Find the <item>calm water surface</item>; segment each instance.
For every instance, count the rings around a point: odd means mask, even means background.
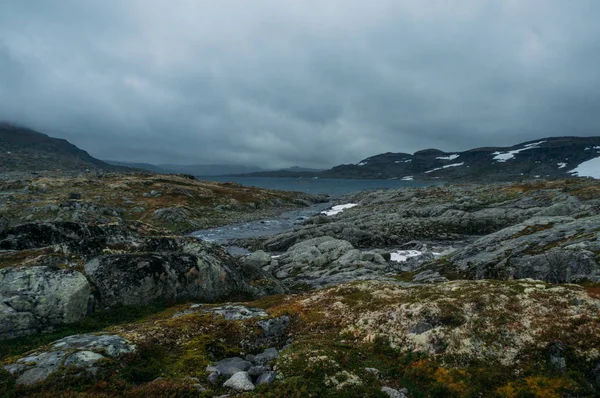
[[[264,188],[318,194],[326,194],[331,196],[332,200],[339,196],[363,190],[386,188],[420,187],[439,183],[412,181],[390,180],[329,179],[274,178],[262,177],[196,177],[201,180],[224,182],[233,182],[248,186],[254,186]],[[302,223],[305,219],[319,213],[325,209],[332,206],[332,202],[286,212],[275,218],[238,224],[234,224],[216,228],[197,231],[190,235],[207,241],[227,245],[227,241],[237,238],[242,238],[273,235],[287,231]],[[239,254],[245,251],[235,247],[230,247],[231,254]]]
[[[243,177],[204,177],[198,176],[197,179],[222,182],[234,182],[249,186],[290,191],[297,191],[316,194],[327,194],[335,197],[362,190],[368,190],[386,188],[418,187],[432,185],[437,185],[441,182],[421,181],[385,180],[347,179],[332,179],[320,178],[316,179],[296,178]]]

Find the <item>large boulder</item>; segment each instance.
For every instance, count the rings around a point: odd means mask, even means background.
[[[43,266],[35,267],[11,267],[0,269],[0,339],[10,338],[42,332],[53,326],[77,321],[84,317],[92,307],[93,299],[91,295],[91,288],[87,280],[80,272]]]
[[[347,241],[324,236],[300,242],[291,247],[279,257],[273,259],[269,268],[274,275],[292,289],[302,289],[306,287],[315,288],[328,286],[353,280],[376,279],[390,279],[385,276],[385,272],[391,267],[380,253],[373,251],[361,251],[355,248]]]
[[[222,248],[190,238],[157,238],[148,240],[141,245],[139,253],[116,254],[99,256],[86,263],[84,267],[86,274],[95,287],[99,299],[103,306],[129,305],[140,306],[150,302],[183,299],[197,299],[205,301],[213,301],[237,296],[242,297],[258,297],[269,294],[278,294],[286,291],[273,277],[258,269],[241,266],[236,259],[225,252]],[[142,252],[146,248],[154,251]]]

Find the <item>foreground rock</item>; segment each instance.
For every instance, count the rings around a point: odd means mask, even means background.
[[[192,238],[155,236],[143,236],[125,226],[92,227],[76,223],[25,224],[11,229],[0,245],[22,251],[0,253],[0,259],[6,259],[3,265],[16,264],[0,269],[0,340],[45,331],[60,324],[76,322],[94,310],[117,306],[143,306],[151,303],[187,299],[211,301],[235,298],[253,298],[287,291],[273,276],[256,267],[244,266],[221,247]]]
[[[40,266],[38,267],[21,267],[0,269],[0,339],[12,338],[30,334],[38,333],[51,327],[66,323],[72,323],[81,319],[89,313],[93,307],[94,298],[91,294],[91,287],[84,275],[79,272],[71,270],[63,270],[50,267]]]
[[[135,352],[136,347],[121,337],[114,335],[76,335],[67,337],[54,342],[48,350],[34,353],[19,359],[15,363],[5,366],[4,369],[17,377],[16,384],[31,385],[41,382],[62,368],[74,368],[93,373],[98,372],[102,360],[108,357],[117,358],[124,354]]]
[[[259,269],[240,266],[235,259],[227,254],[222,248],[190,238],[158,238],[150,242],[146,241],[143,246],[154,251],[100,256],[85,264],[85,272],[97,291],[100,301],[104,306],[129,305],[139,306],[155,301],[175,300],[184,298],[211,301],[237,296],[258,297],[268,294],[279,294],[285,292],[284,288],[266,273]]]

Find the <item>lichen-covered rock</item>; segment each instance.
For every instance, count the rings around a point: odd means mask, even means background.
[[[100,361],[108,357],[116,358],[124,354],[135,352],[136,347],[118,335],[74,335],[55,341],[47,351],[37,352],[21,358],[3,368],[10,373],[17,376],[16,384],[32,385],[44,380],[49,376],[64,367],[72,367],[93,372],[97,371]]]
[[[438,270],[442,273],[458,275],[471,279],[489,278],[494,279],[510,279],[533,278],[554,283],[593,282],[600,282],[600,266],[597,255],[600,251],[600,215],[577,219],[566,217],[537,217],[480,238],[471,244],[454,252],[441,264],[435,263],[426,265],[425,268]]]
[[[158,209],[153,212],[153,216],[155,219],[171,223],[186,223],[190,221],[190,216],[189,212],[182,208],[164,208]]]
[[[300,288],[307,286],[314,288],[328,286],[354,280],[377,279],[392,280],[384,274],[391,270],[389,262],[379,253],[375,251],[362,252],[354,248],[349,242],[327,236],[311,239],[297,243],[280,256],[272,260],[270,270],[276,277],[292,288]]]
[[[223,384],[224,387],[230,388],[237,391],[251,391],[255,389],[255,387],[247,372],[242,371],[236,373]]]
[[[4,238],[0,238],[0,249],[9,250],[21,250],[58,245],[63,252],[82,254],[89,256],[97,255],[107,246],[127,242],[136,238],[137,234],[122,226],[116,225],[94,226],[76,222],[54,222],[50,223],[30,223],[18,225],[8,229]]]
[[[75,322],[81,319],[90,311],[93,300],[91,294],[91,288],[87,280],[80,272],[41,266],[39,267],[11,267],[0,269],[0,339],[11,338],[40,332],[57,325]]]
[[[234,296],[258,297],[267,294],[283,293],[285,289],[272,277],[261,270],[242,266],[222,248],[190,238],[163,238],[145,241],[138,250],[153,250],[148,252],[107,255],[97,257],[85,264],[84,268],[87,276],[95,287],[100,301],[104,306],[127,305],[139,306],[155,301],[174,300],[184,298],[212,301]]]
[[[272,259],[270,255],[261,250],[258,250],[242,258],[242,264],[257,268],[261,268],[270,264]]]

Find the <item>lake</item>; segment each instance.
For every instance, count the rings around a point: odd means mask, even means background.
[[[249,186],[289,191],[297,191],[315,194],[327,194],[335,197],[362,190],[368,190],[384,188],[393,188],[418,187],[441,184],[441,182],[425,181],[383,180],[365,179],[334,179],[320,178],[316,179],[296,178],[245,177],[236,177],[214,176],[205,177],[197,176],[198,180],[225,182],[233,182]]]

